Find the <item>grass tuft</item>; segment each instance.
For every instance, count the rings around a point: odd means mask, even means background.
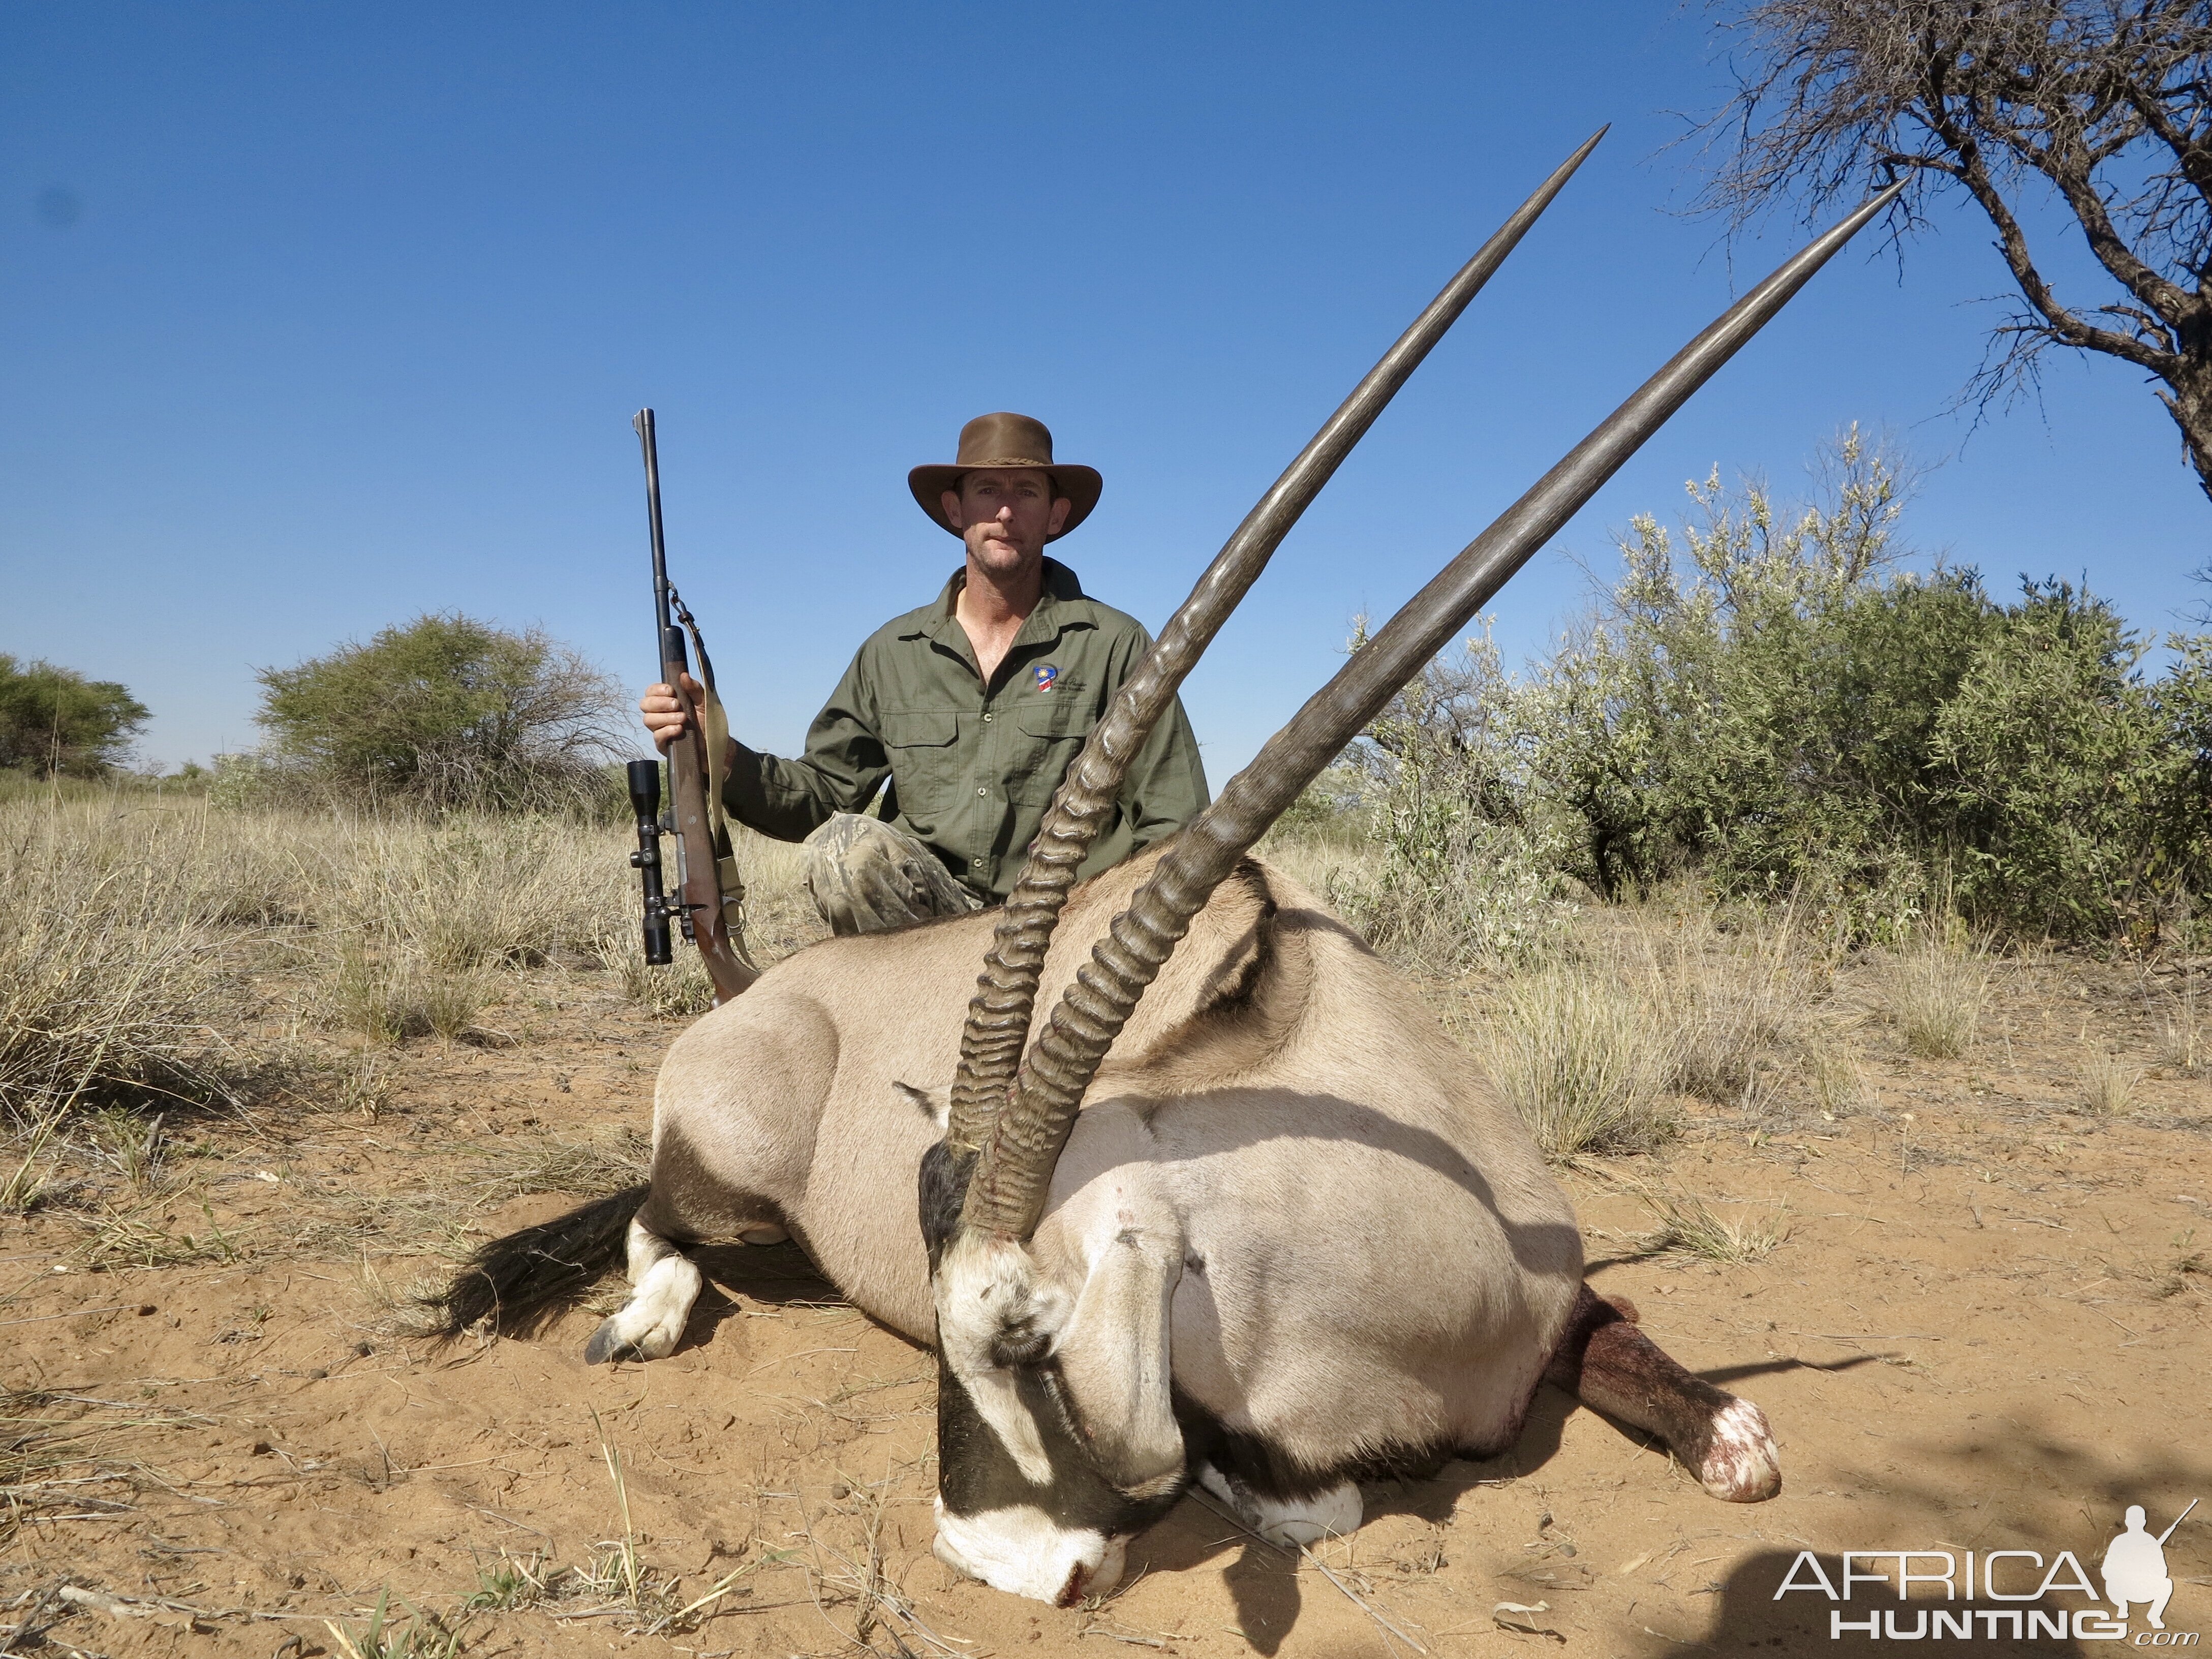
[[[1922,939],[1898,951],[1884,965],[1881,981],[1884,1002],[1910,1053],[1926,1059],[1960,1059],[1972,1048],[1989,992],[1989,961],[1984,947],[1930,929]]]
[[[359,1034],[375,1046],[393,1047],[410,1038],[434,1035],[452,1041],[474,1030],[478,1017],[496,997],[496,987],[489,971],[481,966],[441,967],[404,945],[374,951],[350,942],[343,947],[325,990],[325,1013],[332,1025]]]
[[[645,961],[641,942],[634,933],[602,935],[594,947],[601,963],[618,975],[625,997],[661,1019],[688,1018],[707,1012],[714,1005],[714,987],[702,957],[696,951],[678,951],[671,964],[653,967]]]
[[[516,1559],[502,1550],[496,1562],[478,1569],[478,1588],[462,1602],[463,1611],[514,1611],[534,1606],[547,1598],[549,1582],[554,1571],[544,1552],[534,1552],[526,1558]]]
[[[2125,1113],[2132,1103],[2135,1089],[2144,1075],[2143,1068],[2124,1061],[2119,1057],[2100,1051],[2085,1056],[2079,1066],[2081,1097],[2088,1111],[2098,1115],[2113,1116]]]
[[[576,1141],[558,1138],[498,1142],[476,1150],[477,1164],[473,1187],[483,1203],[497,1203],[519,1196],[553,1192],[596,1198],[647,1182],[651,1174],[651,1147],[648,1137],[635,1129],[620,1128],[592,1140]]]
[[[459,1637],[435,1618],[410,1608],[410,1623],[401,1627],[389,1621],[389,1588],[380,1590],[377,1602],[364,1625],[357,1629],[341,1620],[325,1620],[336,1659],[454,1659],[460,1650]]]
[[[1781,1209],[1771,1218],[1756,1218],[1747,1216],[1732,1221],[1720,1217],[1705,1200],[1692,1194],[1663,1193],[1644,1184],[1635,1187],[1636,1195],[1652,1214],[1658,1225],[1641,1243],[1648,1252],[1684,1254],[1723,1265],[1741,1265],[1760,1260],[1773,1251],[1789,1235]]]
[[[1491,1073],[1548,1156],[1559,1161],[1591,1154],[1645,1151],[1679,1133],[1679,1121],[1668,1106],[1668,1088],[1678,1064],[1679,1032],[1652,975],[1553,964],[1513,978],[1480,1040]]]

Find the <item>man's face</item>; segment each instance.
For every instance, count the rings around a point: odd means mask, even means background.
[[[944,491],[941,500],[948,521],[961,531],[971,558],[992,574],[1010,573],[1041,557],[1045,541],[1061,529],[1073,504],[1066,497],[1055,497],[1050,476],[1042,469],[976,469],[963,475],[959,491]]]

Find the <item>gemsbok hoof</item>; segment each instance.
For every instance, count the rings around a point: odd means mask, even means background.
[[[623,1336],[620,1329],[619,1316],[606,1317],[597,1328],[588,1341],[585,1352],[586,1364],[595,1365],[616,1360],[643,1358]]]
[[[681,1319],[653,1321],[651,1307],[641,1309],[635,1299],[619,1312],[602,1322],[587,1343],[585,1358],[589,1365],[617,1361],[646,1361],[665,1358],[676,1347],[683,1329]]]
[[[1364,1504],[1358,1486],[1347,1481],[1301,1499],[1274,1498],[1255,1492],[1245,1481],[1208,1463],[1199,1468],[1198,1484],[1220,1499],[1268,1544],[1290,1552],[1357,1531],[1364,1520]]]
[[[1708,1493],[1724,1501],[1744,1503],[1765,1501],[1779,1493],[1782,1481],[1775,1445],[1764,1413],[1752,1401],[1735,1397],[1713,1415],[1706,1444],[1695,1472]]]

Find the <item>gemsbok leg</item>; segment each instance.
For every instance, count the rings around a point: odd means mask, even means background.
[[[1583,1285],[1568,1328],[1546,1372],[1546,1379],[1589,1407],[1662,1438],[1714,1497],[1734,1502],[1760,1502],[1778,1493],[1782,1480],[1770,1429],[1759,1407],[1694,1376],[1656,1346],[1639,1328],[1632,1304],[1601,1297]]]
[[[625,1306],[599,1324],[586,1347],[586,1363],[595,1364],[615,1359],[646,1360],[664,1358],[673,1350],[704,1285],[702,1272],[678,1244],[652,1230],[641,1217],[630,1220],[626,1243],[628,1275],[634,1288]]]

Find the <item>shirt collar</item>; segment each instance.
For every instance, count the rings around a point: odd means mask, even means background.
[[[1012,642],[1015,648],[1057,638],[1071,619],[1064,614],[1063,607],[1085,597],[1074,571],[1048,556],[1042,560],[1042,591],[1039,601]],[[923,613],[925,620],[906,637],[926,637],[943,645],[974,665],[971,648],[954,611],[955,602],[965,580],[965,563],[951,574],[933,605]]]
[[[1074,571],[1048,555],[1042,562],[1042,591],[1039,604],[1029,620],[1032,623],[1052,605],[1085,598]],[[939,622],[953,622],[955,601],[965,581],[965,564],[955,568],[945,582],[933,609]]]

